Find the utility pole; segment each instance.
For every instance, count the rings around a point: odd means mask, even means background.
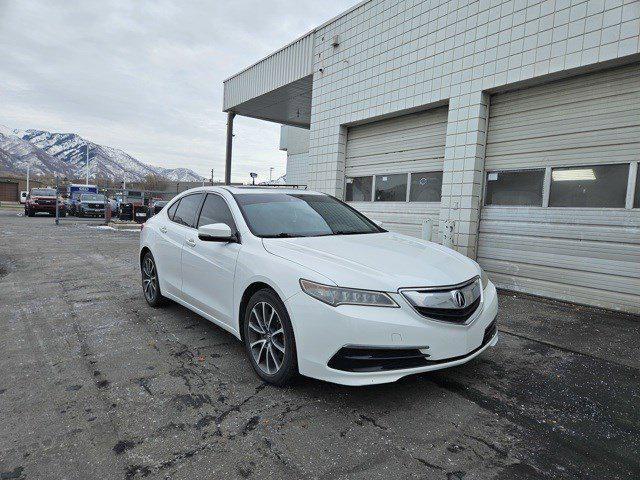
[[[270,170],[270,181],[272,181],[272,174],[274,170],[274,167],[270,167],[269,172]]]
[[[26,186],[27,192],[29,195],[30,191],[29,189],[30,177],[30,165],[27,165],[27,169]]]
[[[59,224],[59,176],[60,175],[56,174],[56,188],[55,209],[55,225],[58,226]]]
[[[86,185],[90,184],[89,183],[89,148],[88,143],[85,143],[86,149]]]
[[[211,185],[213,185],[214,174],[214,170],[212,167],[211,172]]]

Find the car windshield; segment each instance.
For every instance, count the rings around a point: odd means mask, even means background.
[[[84,194],[82,195],[81,196],[81,201],[103,201],[105,200],[105,196],[101,194]]]
[[[56,196],[56,192],[55,189],[32,189],[31,191],[31,195],[34,196]]]
[[[254,235],[267,238],[277,238],[380,233],[385,231],[363,215],[347,205],[328,195],[308,194],[290,194],[280,193],[246,193],[234,195],[249,227]]]

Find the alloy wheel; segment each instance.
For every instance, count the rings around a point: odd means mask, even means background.
[[[253,358],[260,370],[268,375],[275,375],[280,369],[284,360],[286,348],[286,342],[283,325],[280,316],[274,307],[270,304],[266,302],[259,302],[252,308],[249,320],[249,347]]]
[[[153,302],[156,298],[158,290],[157,277],[155,264],[152,258],[148,254],[145,258],[143,262],[142,274],[143,280],[143,288],[145,296],[149,302]]]

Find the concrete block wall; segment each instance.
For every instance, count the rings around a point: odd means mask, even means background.
[[[474,256],[482,178],[488,97],[486,91],[518,82],[525,82],[581,67],[598,68],[611,60],[637,61],[640,50],[640,0],[371,0],[360,4],[342,16],[322,26],[315,32],[313,89],[310,140],[309,184],[313,188],[339,196],[343,195],[346,126],[427,108],[447,102],[450,107],[446,144],[441,220],[455,221],[454,246],[467,255]],[[338,47],[331,45],[337,35]]]

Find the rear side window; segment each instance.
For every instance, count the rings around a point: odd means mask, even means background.
[[[220,223],[225,223],[230,227],[232,231],[236,231],[235,222],[226,202],[223,198],[215,194],[208,194],[203,205],[197,226],[199,226]]]
[[[202,194],[193,194],[181,198],[178,206],[172,219],[175,222],[189,227],[194,228],[198,210],[202,200]]]
[[[173,220],[174,215],[178,206],[180,202],[180,200],[177,201],[171,205],[172,206],[168,209],[167,214],[170,219]]]

